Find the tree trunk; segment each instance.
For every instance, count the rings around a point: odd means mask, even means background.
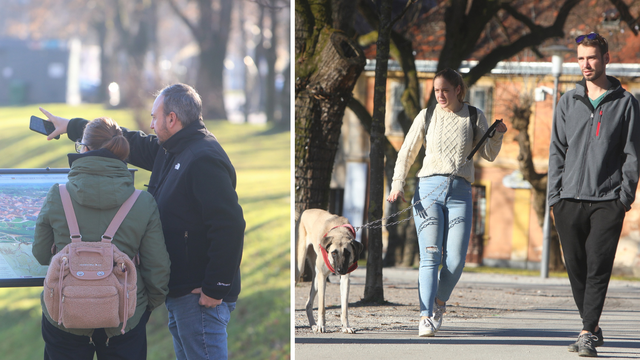
[[[217,12],[212,9],[212,0],[199,0],[200,16],[196,38],[200,47],[198,79],[196,83],[196,88],[202,98],[202,109],[204,118],[214,120],[227,120],[224,98],[224,80],[223,76],[226,53],[231,23],[231,16],[233,5],[233,0],[220,0]]]
[[[145,88],[144,71],[145,57],[155,39],[155,23],[157,23],[157,11],[155,2],[138,0],[132,4],[119,2],[114,23],[119,34],[122,46],[127,56],[126,68],[124,72],[125,79],[121,82],[121,106],[129,106],[134,112],[134,118],[139,129],[149,130],[147,97]]]
[[[385,129],[386,91],[387,87],[387,76],[390,42],[390,35],[392,23],[391,18],[391,0],[382,0],[380,8],[380,25],[378,31],[378,39],[377,44],[374,95],[374,107],[370,138],[371,147],[370,152],[370,185],[368,217],[369,223],[382,218],[384,203],[383,197],[384,193],[384,145],[383,141]],[[384,302],[384,296],[382,276],[382,232],[381,227],[369,228],[367,267],[363,302],[371,302],[380,303]]]
[[[107,28],[105,19],[104,18],[92,22],[92,26],[97,33],[98,41],[98,45],[100,49],[100,84],[97,95],[96,101],[100,103],[108,103],[107,88],[110,82],[109,59],[106,52],[106,46]]]
[[[265,56],[267,64],[267,73],[265,83],[265,94],[266,98],[265,107],[265,114],[268,122],[274,122],[275,120],[276,93],[275,84],[275,77],[276,73],[275,68],[275,64],[277,59],[276,48],[277,44],[276,29],[276,23],[277,9],[271,8],[269,13],[270,15],[270,30],[272,35],[270,41],[270,47],[265,50]],[[275,0],[271,0],[271,5],[275,6]]]
[[[515,137],[519,145],[518,165],[524,179],[531,184],[533,192],[533,207],[536,214],[539,226],[542,228],[547,204],[547,196],[546,192],[547,184],[547,174],[540,174],[535,171],[532,156],[530,137],[528,131],[531,114],[532,98],[529,96],[523,96],[518,103],[517,101],[510,107],[513,114],[512,122],[514,129],[520,132]],[[565,269],[562,259],[559,240],[555,225],[551,221],[550,247],[549,268],[554,271],[561,271]]]
[[[403,126],[404,134],[408,132],[412,121],[421,109],[420,98],[420,90],[412,43],[401,34],[391,29],[390,37],[391,45],[389,50],[391,56],[399,63],[403,71],[405,87],[401,100],[404,110],[399,116],[399,121]],[[408,261],[408,267],[412,264],[416,248],[411,242],[417,238],[413,219],[398,224],[387,228],[388,234],[388,245],[383,265],[387,267],[394,266],[398,263]],[[385,147],[385,154],[386,162],[384,172],[389,184],[392,182],[393,172],[398,153],[393,146]],[[358,3],[360,11],[374,29],[379,27],[378,15],[366,0],[360,0]],[[411,204],[397,201],[388,206],[389,215],[407,208]],[[410,179],[414,178],[422,163],[422,157],[419,155],[415,165],[411,168],[407,178]],[[412,216],[410,210],[388,221],[392,222],[400,221]],[[408,200],[413,196],[414,188],[407,185],[405,195]],[[408,259],[404,255],[404,250],[409,251]],[[373,39],[373,34],[367,34],[366,38]],[[410,242],[409,246],[405,247],[406,241]]]
[[[178,7],[174,0],[167,0],[170,6],[190,30],[200,49],[198,75],[195,87],[202,99],[202,110],[204,119],[217,120],[227,119],[224,98],[224,82],[223,78],[224,64],[231,23],[231,16],[233,5],[233,0],[219,0],[214,11],[213,0],[197,0],[199,17],[196,23],[192,23],[189,19]]]
[[[295,152],[296,220],[306,208],[327,208],[329,187],[334,160],[338,145],[342,120],[347,103],[351,99],[353,87],[365,64],[365,59],[361,49],[352,40],[340,32],[336,32],[329,28],[324,28],[318,36],[318,53],[305,60],[303,66],[296,66],[295,133]],[[313,68],[313,72],[304,77],[304,71]]]

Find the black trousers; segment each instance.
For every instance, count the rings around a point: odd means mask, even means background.
[[[99,360],[141,360],[146,359],[147,355],[146,322],[147,324],[151,311],[146,311],[139,322],[134,328],[122,335],[115,336],[109,339],[108,344],[106,334],[104,329],[95,329],[92,337],[76,335],[62,330],[51,324],[43,314],[42,323],[42,335],[45,343],[44,360],[94,360],[94,352]],[[92,340],[93,344],[89,341]]]
[[[599,322],[604,303],[626,210],[619,200],[596,202],[589,202],[570,199],[563,199],[553,207],[556,227],[563,250],[565,261],[574,299],[583,322],[583,329],[593,333]]]

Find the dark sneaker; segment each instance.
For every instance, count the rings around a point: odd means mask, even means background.
[[[582,357],[597,357],[597,352],[595,348],[595,343],[599,338],[588,331],[587,333],[581,334],[578,339],[578,355]]]
[[[604,342],[602,332],[602,328],[599,328],[597,332],[593,333],[598,339],[598,340],[594,342],[594,347],[598,347],[603,345]],[[569,344],[568,351],[571,352],[578,352],[579,348],[579,340],[576,341],[576,342],[570,345]]]

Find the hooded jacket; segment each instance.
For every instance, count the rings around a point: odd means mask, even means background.
[[[236,192],[236,173],[227,155],[215,137],[206,128],[202,121],[195,121],[174,134],[160,146],[155,135],[147,135],[140,131],[130,131],[123,129],[124,136],[128,139],[131,151],[128,162],[151,172],[147,191],[157,200],[167,249],[171,260],[171,272],[168,297],[184,296],[200,286],[205,295],[228,302],[235,302],[240,292],[240,267],[244,238],[245,223]],[[87,121],[83,119],[72,119],[67,126],[68,137],[74,141],[80,138]]]
[[[134,191],[133,179],[125,163],[117,158],[109,150],[101,149],[80,154],[69,154],[70,170],[66,186],[71,198],[82,237],[82,241],[100,241],[104,232],[122,204]],[[114,236],[112,243],[131,258],[139,254],[140,264],[137,268],[137,301],[135,314],[127,321],[126,332],[135,327],[146,310],[152,310],[163,304],[168,291],[170,261],[164,242],[163,234],[156,202],[150,194],[142,192]],[[54,184],[49,191],[37,219],[32,251],[37,260],[44,265],[48,265],[53,255],[51,249],[54,243],[58,252],[70,242],[70,234],[59,192],[59,184]],[[51,319],[42,300],[42,309],[46,318],[55,326],[65,331],[78,335],[92,336],[93,329],[67,329]],[[104,329],[109,337],[120,335],[120,327]]]
[[[588,201],[602,201],[619,199],[628,211],[634,201],[639,176],[638,155],[640,155],[640,113],[637,100],[628,92],[624,90],[616,78],[608,76],[612,87],[594,110],[587,95],[585,79],[576,84],[576,88],[567,92],[561,97],[554,114],[552,135],[549,158],[549,207],[564,198]]]

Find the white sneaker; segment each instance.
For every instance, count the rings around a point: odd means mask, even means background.
[[[438,302],[434,303],[434,308],[433,315],[430,319],[436,331],[438,331],[440,328],[442,324],[443,319],[443,315],[446,311],[446,304],[444,305],[439,305],[436,303]]]
[[[431,319],[429,318],[424,318],[420,320],[419,327],[419,336],[422,337],[433,337],[437,331],[437,330],[434,326]]]

